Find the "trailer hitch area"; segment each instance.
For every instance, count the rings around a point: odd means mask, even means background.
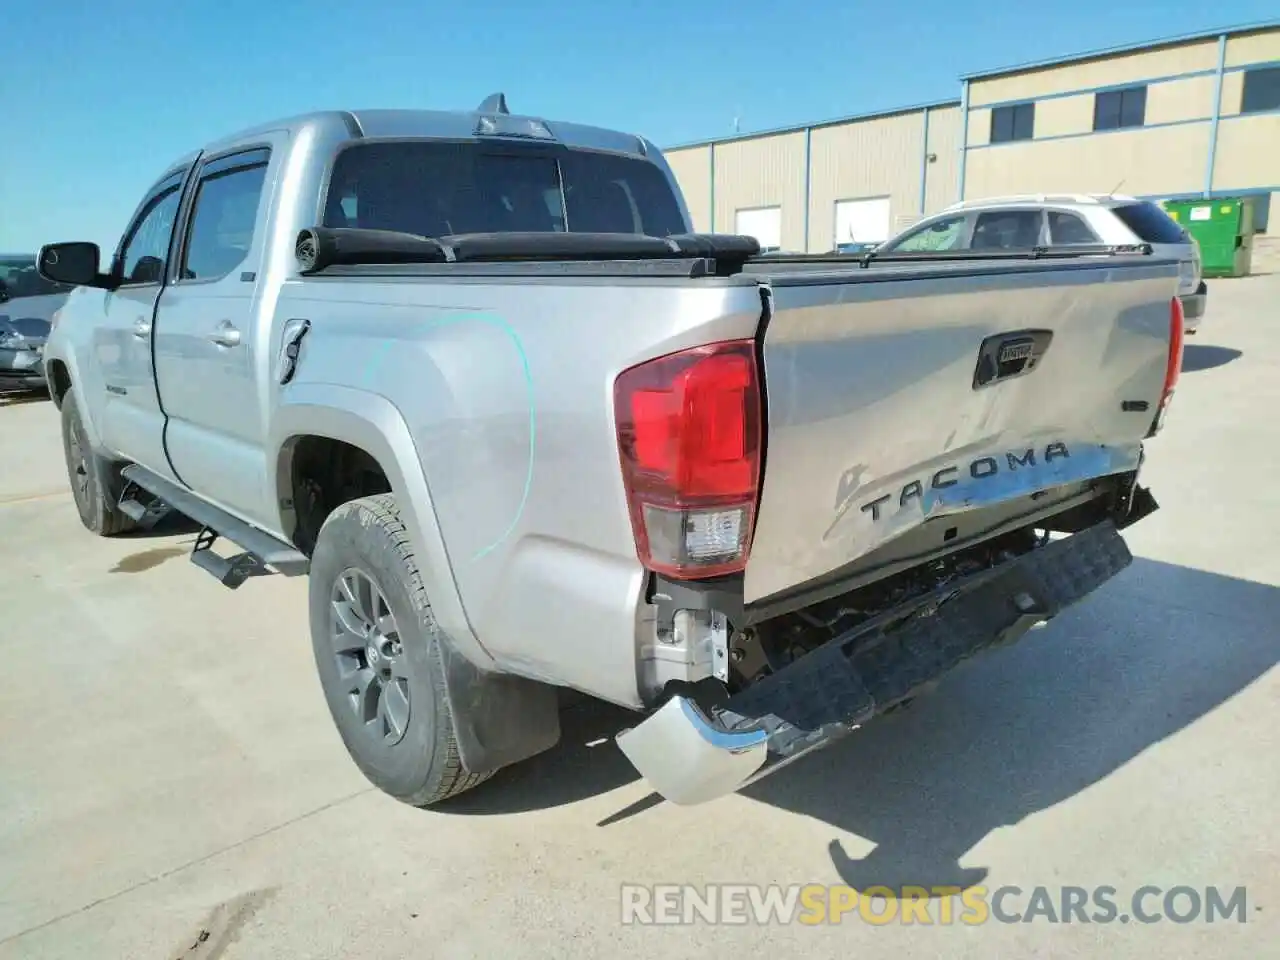
[[[728,731],[706,714],[693,700],[677,694],[637,726],[623,731],[616,736],[617,745],[635,768],[664,799],[678,805],[696,805],[733,793],[750,780],[767,760],[769,733],[760,726]]]

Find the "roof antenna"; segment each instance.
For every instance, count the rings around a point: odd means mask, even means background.
[[[477,109],[477,113],[486,113],[509,114],[509,111],[504,94],[500,92],[491,95],[484,100]]]
[[[1108,195],[1111,196],[1115,196],[1118,189],[1126,182],[1127,178],[1122,178],[1113,188]]]

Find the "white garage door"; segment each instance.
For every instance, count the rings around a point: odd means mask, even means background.
[[[835,207],[835,244],[858,243],[878,243],[888,239],[890,232],[890,202],[888,197],[837,201]]]
[[[763,251],[775,250],[781,248],[781,207],[768,207],[766,208],[744,209],[736,211],[735,230],[736,234],[756,237]]]

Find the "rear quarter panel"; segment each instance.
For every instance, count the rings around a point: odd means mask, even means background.
[[[312,321],[295,378],[281,393],[305,389],[312,397],[325,383],[375,393],[393,404],[408,427],[469,625],[499,667],[523,675],[571,686],[619,703],[639,705],[635,676],[637,622],[645,616],[642,569],[637,559],[622,485],[612,407],[612,386],[618,372],[638,362],[695,344],[754,335],[761,312],[755,281],[650,282],[521,280],[517,283],[314,278],[286,283],[276,310],[278,318],[305,317]]]

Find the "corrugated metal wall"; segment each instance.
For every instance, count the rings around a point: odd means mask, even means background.
[[[664,155],[683,193],[695,230],[701,232],[711,232],[712,211],[711,146],[705,145],[688,149],[668,152]]]
[[[782,248],[802,251],[804,242],[805,136],[802,130],[788,133],[717,143],[715,150],[715,226],[719,232],[733,232],[737,210],[776,206],[781,208]]]
[[[925,214],[932,214],[957,201],[959,150],[961,142],[961,112],[958,106],[930,109],[929,114],[929,132],[928,151],[936,158],[928,164],[925,203]]]
[[[738,211],[777,206],[781,211],[783,248],[821,252],[833,247],[835,206],[841,200],[889,197],[891,221],[896,225],[920,216],[922,179],[925,192],[923,211],[932,213],[955,200],[961,111],[953,104],[928,109],[928,142],[926,147],[924,110],[916,109],[890,115],[817,126],[808,131],[796,130],[718,142],[714,147],[714,180],[711,173],[711,146],[704,144],[664,152],[684,193],[697,228],[733,232]],[[806,135],[809,139],[808,215],[807,238],[805,212]],[[709,212],[714,201],[715,214],[713,226]],[[926,149],[935,158],[926,161]]]
[[[965,120],[957,104],[929,107],[927,144],[923,111],[919,109],[730,140],[667,151],[666,155],[683,190],[697,229],[732,232],[737,210],[779,207],[783,248],[816,252],[832,248],[836,203],[843,200],[889,197],[892,229],[899,228],[922,212],[932,214],[956,200],[963,163],[965,197],[1013,193],[1114,191],[1147,196],[1189,195],[1206,188],[1219,54],[1218,39],[1211,38],[969,81],[968,148],[960,159]],[[1280,113],[1239,116],[1244,74],[1239,67],[1280,63],[1280,30],[1269,28],[1228,37],[1221,80],[1220,113],[1211,188],[1216,191],[1265,191],[1280,184]],[[1148,85],[1144,127],[1095,133],[1092,128],[1097,90],[1127,84]],[[1035,140],[991,145],[989,139],[992,104],[1035,100]],[[1271,232],[1280,231],[1280,217],[1272,218]]]
[[[895,213],[914,212],[918,207],[921,160],[924,143],[922,112],[914,112],[855,123],[816,128],[812,132],[812,161],[808,250],[818,252],[832,249],[835,244],[834,221],[836,201],[889,197],[891,218]]]

